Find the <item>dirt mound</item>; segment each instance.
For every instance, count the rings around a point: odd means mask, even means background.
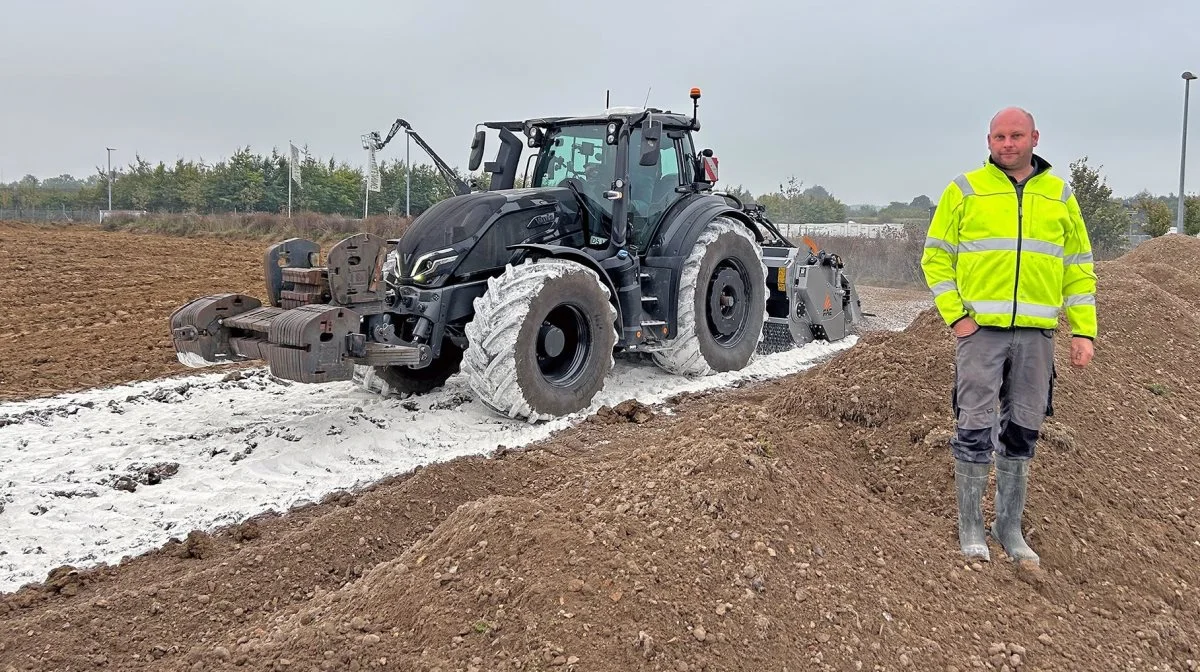
[[[180,542],[112,568],[56,571],[48,582],[0,599],[0,669],[152,669],[483,670],[1044,669],[1197,669],[1200,652],[1200,517],[1197,507],[1200,319],[1174,282],[1200,274],[1200,266],[1173,261],[1181,273],[1155,285],[1144,260],[1130,256],[1100,266],[1100,336],[1094,365],[1081,371],[1067,366],[1068,338],[1059,338],[1055,409],[1034,467],[1027,519],[1029,538],[1044,560],[1042,572],[1017,572],[995,547],[993,563],[965,565],[957,551],[949,439],[953,340],[934,312],[926,311],[905,333],[863,335],[859,345],[813,371],[742,389],[692,396],[665,413],[628,403],[527,449],[433,465],[358,493]]]
[[[1146,263],[1159,263],[1170,264],[1189,269],[1200,269],[1200,238],[1171,234],[1149,240],[1139,245],[1119,259],[1116,263],[1128,265],[1136,265]]]

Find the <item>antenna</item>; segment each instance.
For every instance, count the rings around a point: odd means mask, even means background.
[[[643,106],[644,110],[648,105],[648,100],[650,96],[651,88],[652,87],[648,87],[648,88],[645,101]]]
[[[606,89],[606,98],[605,109],[609,109],[611,107],[610,102],[610,90]]]

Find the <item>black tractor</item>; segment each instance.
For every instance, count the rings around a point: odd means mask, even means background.
[[[171,332],[180,362],[195,367],[247,360],[266,360],[272,376],[312,384],[356,378],[378,392],[416,394],[432,391],[460,371],[481,400],[501,415],[533,422],[586,409],[612,369],[616,351],[639,352],[673,375],[694,376],[742,369],[756,353],[770,353],[818,339],[840,341],[862,314],[857,294],[838,255],[790,242],[758,206],[715,191],[718,161],[711,150],[694,148],[699,90],[692,89],[692,115],[647,108],[610,108],[598,116],[558,117],[480,124],[472,143],[470,171],[480,168],[488,129],[498,131],[500,145],[494,160],[483,165],[491,180],[485,191],[468,187],[402,119],[376,147],[383,148],[402,126],[431,156],[458,193],[427,208],[394,241],[359,233],[336,244],[321,263],[318,245],[293,238],[273,245],[265,255],[267,303],[243,294],[222,294],[196,299],[171,315]],[[524,188],[515,188],[523,145],[536,150],[525,164]]]

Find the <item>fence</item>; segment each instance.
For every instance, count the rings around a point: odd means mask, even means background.
[[[69,209],[63,208],[0,208],[0,221],[43,222],[82,222],[99,223],[101,219],[101,209]]]
[[[789,238],[805,236],[823,237],[834,236],[841,237],[894,238],[903,236],[904,228],[902,224],[894,223],[864,224],[852,221],[842,222],[794,224],[790,223],[776,223],[782,233]]]

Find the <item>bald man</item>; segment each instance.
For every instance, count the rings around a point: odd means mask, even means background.
[[[988,530],[1013,561],[1038,564],[1040,559],[1023,537],[1021,526],[1034,450],[1045,417],[1053,413],[1054,345],[1060,314],[1064,313],[1071,332],[1070,362],[1080,368],[1091,362],[1097,329],[1092,249],[1080,209],[1068,183],[1051,172],[1049,163],[1034,152],[1040,136],[1031,113],[1019,108],[1004,108],[991,119],[987,140],[990,155],[981,167],[959,175],[944,189],[931,222],[922,257],[922,269],[938,310],[956,339],[955,381],[951,397],[957,428],[949,444],[954,458],[960,549],[968,559],[990,560],[981,503],[993,462],[996,466],[996,519]]]

